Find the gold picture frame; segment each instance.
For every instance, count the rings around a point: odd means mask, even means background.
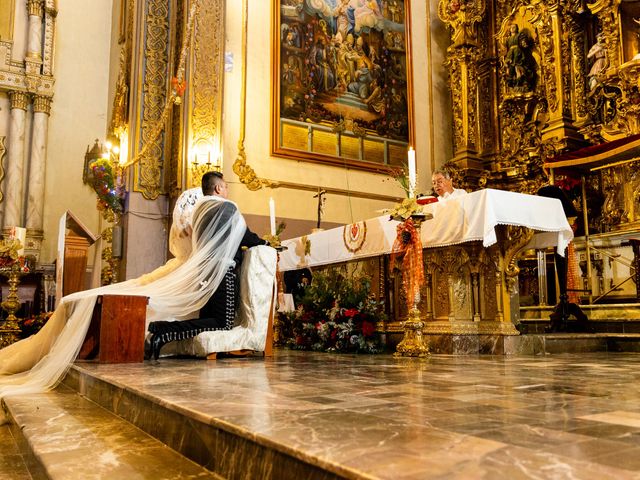
[[[406,165],[408,148],[413,142],[412,80],[409,0],[274,0],[272,18],[273,53],[272,104],[272,155],[299,160],[365,170],[387,172]]]

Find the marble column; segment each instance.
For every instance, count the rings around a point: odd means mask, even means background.
[[[51,102],[51,98],[42,96],[35,96],[33,106],[33,119],[28,188],[26,225],[27,229],[27,254],[38,256],[43,236],[43,221],[47,140],[48,124]]]
[[[35,74],[40,73],[40,68],[42,64],[42,47],[43,41],[42,37],[43,23],[43,0],[28,0],[27,4],[28,16],[29,20],[28,25],[28,33],[27,50],[25,60],[26,70],[28,74]]]
[[[5,186],[5,196],[4,200],[5,206],[3,227],[22,226],[23,210],[23,188],[25,141],[25,130],[26,112],[29,101],[29,94],[19,91],[10,91],[9,95],[11,103],[7,171]]]

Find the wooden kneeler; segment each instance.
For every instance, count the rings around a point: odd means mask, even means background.
[[[274,302],[276,297],[274,292],[272,295],[271,306],[268,321],[264,352],[262,352],[264,357],[273,357],[273,325],[275,308]],[[224,354],[233,357],[243,357],[250,356],[256,352],[253,350],[244,349],[240,350],[236,350],[227,352],[214,352],[207,355],[206,360],[216,360],[219,354]]]
[[[99,363],[141,363],[144,359],[144,346],[146,311],[148,297],[144,296],[112,295],[103,295],[98,297],[89,328],[77,359],[86,360],[95,360]]]

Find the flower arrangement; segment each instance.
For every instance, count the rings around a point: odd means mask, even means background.
[[[275,248],[281,246],[281,242],[280,237],[281,233],[286,229],[286,223],[282,222],[278,224],[274,235],[268,234],[263,235],[263,239],[267,241],[269,245]]]
[[[391,220],[398,220],[403,222],[409,219],[414,215],[423,213],[422,206],[418,204],[415,198],[405,198],[402,202],[395,204],[392,209],[385,209],[384,212],[389,214]]]
[[[32,317],[21,320],[19,322],[21,332],[20,334],[20,338],[26,338],[36,333],[44,326],[54,312],[45,312]]]
[[[98,197],[98,209],[101,211],[110,210],[117,214],[122,213],[123,209],[123,204],[124,192],[122,187],[117,184],[116,173],[112,164],[108,159],[99,159],[91,163],[90,167],[93,173],[92,180],[92,186]]]
[[[9,269],[13,267],[17,264],[21,273],[29,273],[29,268],[26,262],[26,258],[18,253],[23,247],[20,241],[14,238],[9,238],[0,241],[0,268],[5,269]]]
[[[304,295],[300,298],[297,310],[281,315],[280,321],[281,335],[286,345],[294,349],[349,353],[378,353],[383,351],[383,346],[375,325],[386,318],[383,307],[383,302],[376,300],[370,296],[370,281],[367,277],[347,278],[333,270],[327,273],[314,273],[312,283],[305,290]]]

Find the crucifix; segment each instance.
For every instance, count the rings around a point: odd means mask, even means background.
[[[326,190],[322,189],[319,186],[318,191],[319,192],[312,197],[314,198],[318,198],[317,215],[317,228],[319,229],[320,228],[321,220],[324,209],[324,205],[326,200],[325,196],[326,194]]]

